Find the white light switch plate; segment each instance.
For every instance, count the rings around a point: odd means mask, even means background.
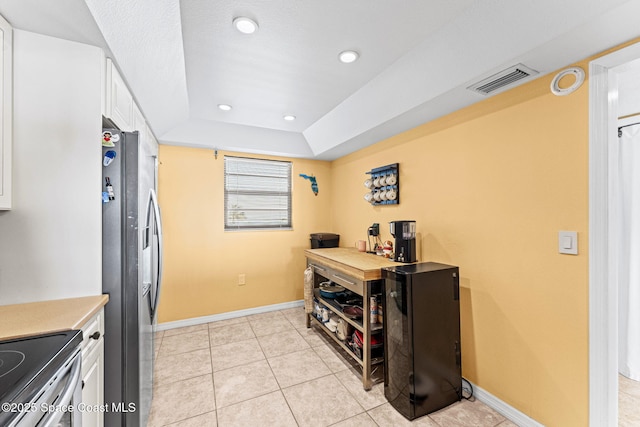
[[[558,249],[559,253],[564,254],[578,255],[578,239],[577,232],[573,231],[558,231]]]

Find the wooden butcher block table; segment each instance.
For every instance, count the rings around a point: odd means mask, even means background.
[[[314,271],[314,293],[319,302],[330,310],[336,315],[362,333],[362,354],[357,354],[348,343],[338,338],[335,333],[330,331],[322,321],[317,319],[313,314],[307,314],[307,327],[314,325],[325,332],[356,361],[362,366],[362,381],[364,390],[370,390],[373,384],[372,377],[373,366],[381,364],[385,360],[380,349],[373,358],[371,340],[372,334],[377,336],[378,342],[382,342],[383,325],[375,318],[372,323],[370,297],[376,297],[379,301],[384,288],[381,268],[402,265],[381,256],[358,251],[354,248],[324,248],[305,250],[307,265],[312,267]],[[362,305],[363,314],[362,319],[353,319],[348,317],[343,313],[339,304],[332,300],[322,297],[317,289],[319,284],[328,281],[339,284],[355,294],[362,296]]]

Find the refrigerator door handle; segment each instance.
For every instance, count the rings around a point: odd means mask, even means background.
[[[149,202],[147,207],[147,211],[145,244],[149,245],[152,240],[151,236],[154,230],[157,234],[157,271],[156,282],[154,286],[155,290],[150,299],[151,307],[151,320],[155,319],[161,286],[163,269],[163,259],[162,255],[163,243],[162,226],[160,212],[156,193],[154,189],[150,189],[149,196]],[[155,220],[155,230],[150,229],[152,214]]]

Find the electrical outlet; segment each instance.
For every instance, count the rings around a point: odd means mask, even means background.
[[[373,236],[378,236],[379,234],[379,225],[378,223],[374,223],[368,230],[368,235]]]
[[[246,283],[246,279],[245,274],[239,274],[238,279],[238,285],[245,285]]]

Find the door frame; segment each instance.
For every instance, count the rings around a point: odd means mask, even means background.
[[[590,426],[618,426],[618,420],[618,293],[616,272],[612,263],[616,258],[614,222],[609,209],[613,197],[612,180],[614,153],[617,139],[618,103],[618,89],[617,76],[621,66],[640,58],[640,42],[591,61],[589,65],[589,421]]]

